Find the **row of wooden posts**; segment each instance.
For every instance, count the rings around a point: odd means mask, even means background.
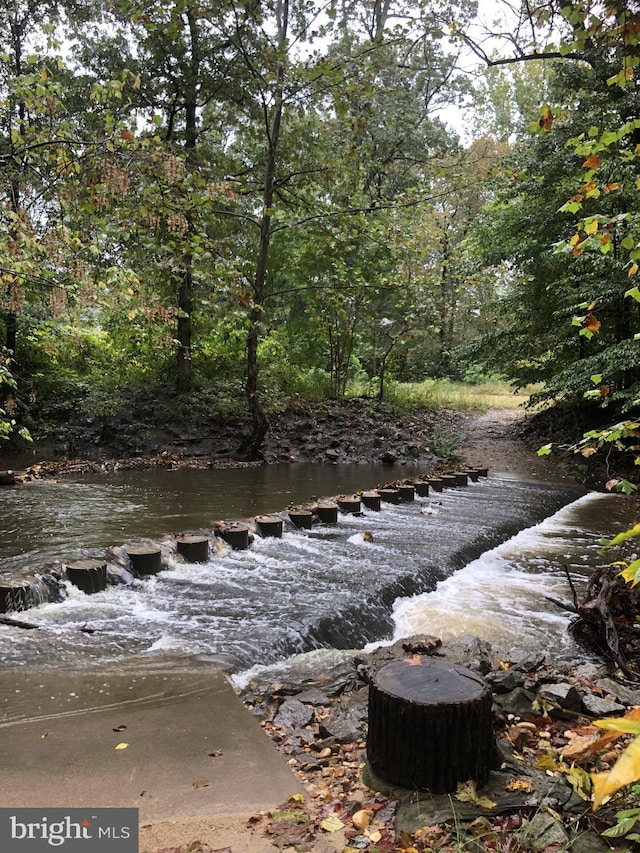
[[[289,521],[296,529],[311,529],[315,521],[324,525],[337,524],[339,514],[360,514],[363,506],[372,511],[380,511],[382,503],[399,504],[413,501],[416,495],[423,497],[446,488],[461,487],[488,475],[488,469],[474,469],[437,476],[393,483],[384,487],[347,496],[339,494],[335,499],[298,507],[290,507],[287,511]],[[101,591],[106,587],[106,564],[102,561],[83,560],[66,566],[67,578],[86,593]],[[161,548],[154,546],[133,546],[126,549],[133,571],[140,576],[155,575],[163,569]],[[187,563],[206,563],[210,557],[210,536],[194,534],[181,534],[176,537],[176,550]],[[249,524],[236,522],[222,522],[214,526],[214,534],[235,550],[246,550],[251,543],[253,532]],[[255,516],[255,529],[261,538],[281,538],[284,527],[284,517],[275,514]]]
[[[486,468],[468,470],[394,482],[383,487],[346,496],[338,495],[335,499],[297,507],[290,507],[287,511],[289,521],[296,529],[311,529],[314,522],[325,524],[336,524],[340,513],[358,515],[365,508],[372,511],[380,511],[382,503],[399,504],[413,501],[415,496],[424,497],[447,488],[463,487],[489,474]],[[66,579],[87,594],[103,591],[107,585],[107,561],[100,559],[84,559],[65,564]],[[23,611],[40,603],[39,597],[34,594],[33,584],[24,583],[0,584],[0,613]],[[132,570],[139,576],[155,575],[163,569],[162,552],[158,546],[129,546],[125,549]],[[187,563],[206,563],[210,556],[210,539],[207,535],[181,534],[176,537],[176,549]],[[214,534],[234,550],[248,549],[253,537],[253,531],[249,524],[234,522],[222,522],[214,526]],[[281,515],[260,515],[255,518],[256,532],[262,537],[282,537],[284,521]]]

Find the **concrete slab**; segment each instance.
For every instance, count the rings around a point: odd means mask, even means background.
[[[274,807],[302,789],[298,780],[259,725],[242,704],[223,673],[209,668],[195,673],[56,674],[0,672],[0,805],[4,807],[138,807],[141,823],[190,816],[257,811]]]

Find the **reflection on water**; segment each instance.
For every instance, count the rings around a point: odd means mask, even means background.
[[[127,471],[84,478],[71,482],[33,482],[24,487],[0,489],[0,574],[16,571],[32,572],[57,561],[69,562],[113,545],[146,537],[157,538],[167,534],[210,529],[217,520],[245,518],[286,508],[291,503],[301,503],[319,496],[328,496],[368,488],[395,478],[416,475],[414,466],[330,465],[295,464],[236,469]]]

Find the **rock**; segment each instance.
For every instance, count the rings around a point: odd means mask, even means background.
[[[390,450],[386,450],[379,456],[379,461],[385,464],[393,464],[398,461],[398,456]]]
[[[581,706],[581,698],[575,686],[565,682],[553,684],[547,684],[540,688],[538,692],[538,697],[564,710],[573,711],[579,711]]]
[[[489,672],[485,677],[492,689],[494,693],[507,693],[518,687],[522,687],[524,683],[524,677],[522,673],[517,672],[512,669],[507,670],[501,670]]]
[[[296,695],[297,700],[307,705],[318,706],[331,704],[328,696],[320,690],[316,688],[311,688]]]
[[[568,834],[561,823],[549,813],[545,811],[537,812],[523,831],[531,850],[544,850],[548,848],[552,845],[566,845],[569,840]]]
[[[538,654],[540,655],[528,657],[514,663],[513,669],[523,673],[531,673],[535,672],[545,663],[546,657],[544,654]]]
[[[313,711],[306,705],[296,698],[288,698],[282,703],[275,716],[274,723],[284,728],[293,729],[302,728],[310,723],[314,717]]]
[[[609,678],[602,678],[595,681],[595,685],[606,693],[611,695],[627,706],[636,705],[640,705],[640,685],[624,684]]]
[[[521,716],[532,712],[533,703],[535,699],[535,693],[519,687],[507,693],[494,695],[493,699],[494,705],[505,714],[512,714],[515,716]]]
[[[357,716],[346,715],[336,719],[328,720],[321,723],[319,727],[319,733],[322,738],[327,739],[332,739],[339,743],[350,743],[356,741],[362,737],[363,731],[363,720]]]
[[[599,697],[588,692],[587,694],[582,696],[582,704],[585,712],[593,716],[600,717],[625,714],[626,706],[615,701],[615,699],[608,697]]]
[[[590,831],[581,832],[571,839],[570,847],[571,853],[610,853],[611,847],[598,835],[594,832]]]
[[[471,635],[465,634],[444,644],[441,651],[447,659],[454,663],[466,667],[483,676],[495,669],[493,652],[489,643]]]

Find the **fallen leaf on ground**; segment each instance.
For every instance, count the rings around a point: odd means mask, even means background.
[[[129,744],[124,742],[120,742],[122,743],[117,744],[115,748],[117,750],[124,750],[124,749],[128,748]]]
[[[530,780],[515,779],[510,781],[505,785],[505,789],[510,792],[517,791],[522,791],[528,793],[532,792],[534,790],[534,786]]]
[[[463,802],[470,802],[479,807],[485,809],[493,809],[497,805],[487,797],[482,796],[478,794],[475,781],[470,780],[465,783],[459,783],[455,796],[459,800]]]
[[[339,818],[334,815],[323,820],[320,825],[322,829],[328,832],[334,832],[338,831],[343,828],[344,828],[345,824]]]
[[[199,780],[192,783],[193,787],[197,789],[199,788],[206,787],[210,785],[210,781],[205,779],[201,780]]]

